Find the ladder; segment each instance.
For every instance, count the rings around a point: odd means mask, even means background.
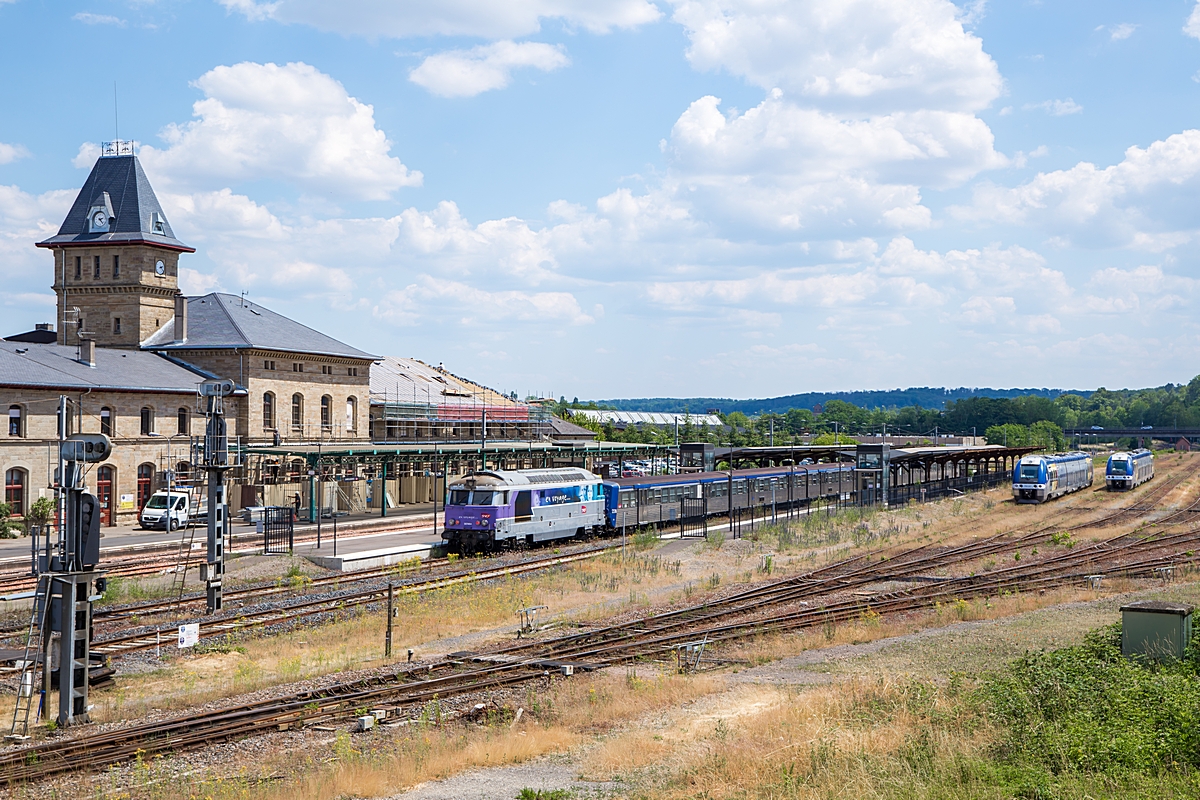
[[[346,506],[351,512],[360,513],[366,513],[368,510],[365,504],[360,498],[357,492],[347,494],[340,486],[336,486],[337,494],[344,502]]]
[[[174,609],[177,613],[181,604],[186,581],[186,577],[190,564],[190,557],[193,547],[196,527],[190,518],[182,530],[176,564],[169,596],[174,599]]]
[[[40,686],[35,693],[35,679],[39,665],[43,660],[44,655],[41,645],[50,608],[50,595],[51,580],[49,575],[41,574],[38,579],[30,621],[28,628],[10,734],[6,738],[17,741],[28,739],[28,732],[35,695],[42,701]],[[48,665],[42,664],[43,673]],[[35,631],[38,635],[35,641]]]

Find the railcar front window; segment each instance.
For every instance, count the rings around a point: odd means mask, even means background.
[[[469,500],[469,491],[463,490],[451,490],[449,505],[463,506],[467,505]]]
[[[1039,469],[1037,464],[1027,464],[1021,466],[1021,481],[1027,483],[1037,482]]]
[[[1130,474],[1128,461],[1113,461],[1111,467],[1112,474],[1117,475],[1126,475]]]

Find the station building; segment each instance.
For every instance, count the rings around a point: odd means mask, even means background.
[[[129,142],[107,143],[56,235],[36,244],[52,253],[57,320],[0,341],[0,409],[8,415],[0,446],[0,473],[4,478],[4,498],[20,516],[36,498],[53,494],[60,403],[65,402],[69,432],[104,432],[114,439],[114,455],[89,480],[101,501],[104,525],[131,524],[152,492],[165,488],[169,469],[177,485],[202,481],[193,468],[192,441],[203,435],[205,420],[196,392],[201,381],[222,378],[233,380],[236,390],[225,406],[232,450],[325,443],[343,446],[369,442],[373,435],[385,441],[472,440],[491,429],[493,437],[541,437],[547,421],[526,404],[413,359],[379,358],[236,295],[217,293],[185,298],[178,286],[179,257],[195,250],[177,239]],[[298,479],[304,461],[268,457],[230,474],[230,481],[251,487],[229,491],[231,506],[264,501],[261,484]]]

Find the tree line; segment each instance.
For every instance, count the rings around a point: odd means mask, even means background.
[[[930,439],[939,434],[987,436],[988,442],[1013,446],[1031,445],[1059,451],[1069,446],[1062,430],[1074,428],[1200,428],[1200,375],[1187,383],[1144,389],[1096,390],[1086,395],[1070,392],[1053,398],[1037,395],[1010,397],[969,397],[946,402],[944,410],[913,405],[900,408],[865,408],[843,400],[829,400],[818,409],[796,408],[750,416],[740,411],[718,414],[724,424],[719,428],[697,425],[685,414],[678,433],[680,442],[710,442],[717,445],[744,446],[833,443],[843,436],[891,434]],[[624,427],[596,422],[574,411],[597,405],[559,400],[554,413],[597,433],[602,440],[673,445],[676,436],[673,428],[646,425]]]

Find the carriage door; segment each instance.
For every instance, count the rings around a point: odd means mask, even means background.
[[[154,469],[152,464],[143,464],[138,467],[137,482],[137,507],[140,513],[152,495],[152,482]]]
[[[113,488],[113,467],[104,466],[99,468],[97,472],[97,497],[99,501],[101,510],[101,525],[113,526],[112,492]]]
[[[515,504],[515,517],[517,521],[526,521],[532,518],[532,502],[530,490],[525,490],[517,493]]]

